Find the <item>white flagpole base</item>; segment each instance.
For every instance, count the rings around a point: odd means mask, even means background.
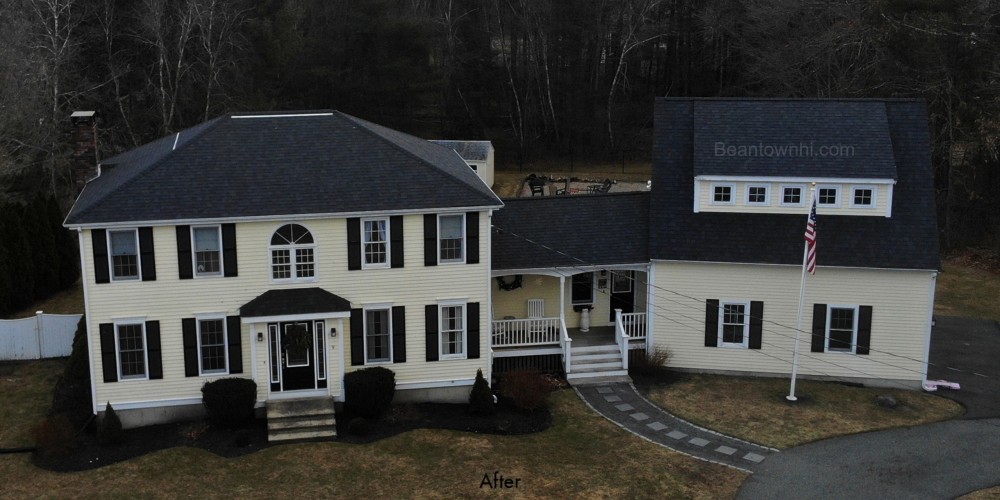
[[[789,401],[793,402],[797,401],[798,398],[794,396],[790,395],[785,398]]]

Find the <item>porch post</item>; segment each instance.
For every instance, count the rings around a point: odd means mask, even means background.
[[[560,318],[565,326],[565,275],[560,274],[559,278],[560,286]]]

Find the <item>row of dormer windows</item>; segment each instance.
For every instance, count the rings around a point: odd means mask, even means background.
[[[806,187],[802,185],[781,185],[778,200],[779,206],[796,207],[806,206]],[[852,186],[847,190],[850,194],[849,203],[850,208],[875,208],[875,186],[865,185],[863,186]],[[748,206],[767,206],[771,204],[771,198],[769,192],[772,186],[768,184],[747,184],[745,188],[744,204]],[[817,203],[818,207],[839,208],[842,204],[842,186],[822,185],[817,187]],[[734,205],[736,201],[735,184],[725,183],[712,183],[712,205]]]

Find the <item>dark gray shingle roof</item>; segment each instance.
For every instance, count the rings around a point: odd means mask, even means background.
[[[874,100],[701,99],[688,101],[693,107],[694,175],[827,177],[896,179],[896,170],[884,101]]]
[[[487,161],[491,145],[491,141],[468,141],[446,140],[432,140],[431,142],[451,149],[457,153],[466,161]]]
[[[336,111],[282,115],[227,115],[163,138],[102,162],[102,175],[88,184],[67,218],[67,224],[81,224],[275,216],[468,207],[500,206],[500,200],[452,150]]]
[[[654,171],[653,190],[650,205],[650,255],[651,259],[715,262],[801,264],[806,215],[692,212],[695,146],[695,117],[698,99],[663,99],[656,100],[653,160]],[[894,188],[892,217],[818,215],[818,266],[920,269],[939,269],[939,249],[926,108],[922,102],[906,100],[881,100],[877,102],[884,108],[898,180]],[[783,108],[796,103],[810,108],[821,102],[827,106],[853,106],[854,101],[781,100]],[[776,101],[755,100],[759,107]],[[722,114],[718,119],[729,120],[728,115]]]
[[[648,262],[647,245],[649,230],[648,216],[649,192],[637,192],[597,195],[574,195],[503,200],[506,206],[493,215],[492,264],[497,270],[641,263]]]
[[[244,317],[259,317],[340,312],[350,311],[350,302],[321,288],[314,287],[312,288],[302,288],[269,290],[240,307],[240,315]]]

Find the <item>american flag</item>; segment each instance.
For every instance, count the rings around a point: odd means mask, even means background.
[[[816,208],[816,200],[813,198],[810,212],[804,237],[807,243],[807,253],[805,265],[807,271],[811,274],[815,274],[816,268],[816,240],[817,234],[816,227],[817,223]]]

